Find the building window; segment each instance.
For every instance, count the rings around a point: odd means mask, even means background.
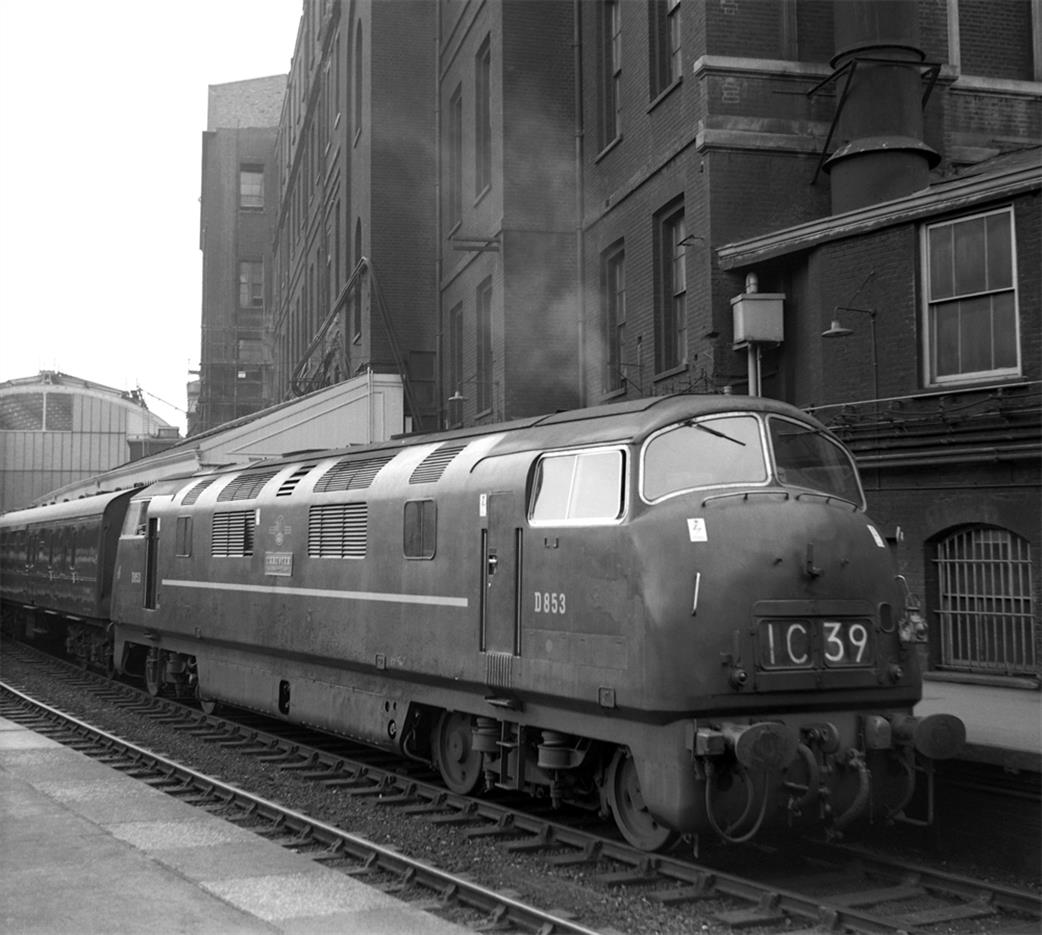
[[[353,129],[355,140],[360,136],[362,127],[363,85],[363,37],[361,24],[356,25],[354,67],[354,84]]]
[[[477,348],[476,389],[477,409],[479,413],[492,409],[492,283],[489,277],[479,285],[477,292]]]
[[[363,304],[363,278],[361,274],[362,248],[362,231],[360,219],[356,219],[354,242],[354,290],[352,336],[352,340],[356,343],[361,340],[362,332]]]
[[[937,542],[934,561],[936,572],[936,622],[940,640],[940,665],[946,668],[1005,674],[1034,674],[1036,665],[1030,544],[1019,536],[998,527],[979,526],[959,530]]]
[[[453,396],[462,395],[463,367],[463,306],[461,302],[451,309],[448,316],[447,377],[447,385]],[[458,424],[462,421],[460,409],[448,412],[451,424]]]
[[[239,304],[241,308],[262,308],[264,304],[263,283],[263,261],[239,261]]]
[[[626,315],[625,296],[625,253],[621,243],[610,248],[601,256],[601,277],[603,317],[604,369],[602,380],[602,392],[611,392],[622,388],[625,374],[621,356],[623,347]]]
[[[264,209],[264,166],[245,165],[240,167],[239,182],[240,207],[246,209]]]
[[[462,186],[463,138],[462,115],[462,89],[458,85],[450,100],[448,118],[449,147],[448,212],[448,223],[451,230],[462,222]]]
[[[336,34],[334,57],[335,66],[334,75],[333,100],[332,113],[332,127],[336,127],[339,122],[341,113],[341,64],[342,60],[341,55],[341,38],[339,32]]]
[[[601,148],[605,148],[621,134],[621,88],[622,54],[621,0],[603,0],[600,10],[599,33],[599,54],[601,121]]]
[[[975,380],[988,377],[1020,375],[1018,310],[1012,209],[1006,209],[925,227],[926,322],[925,329],[928,382],[936,384]]]
[[[686,362],[686,229],[683,203],[669,207],[656,218],[656,368],[660,373],[682,365]]]
[[[491,185],[491,142],[491,59],[490,40],[486,39],[479,50],[476,60],[476,97],[475,101],[476,165],[476,193],[479,195]]]
[[[649,12],[650,86],[653,99],[680,79],[682,75],[680,0],[648,0]]]

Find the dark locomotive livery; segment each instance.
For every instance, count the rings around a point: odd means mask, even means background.
[[[143,677],[149,689],[249,708],[357,738],[435,764],[451,790],[470,793],[482,785],[522,790],[612,813],[624,837],[647,850],[668,846],[678,834],[712,831],[732,840],[819,825],[834,833],[860,818],[886,820],[907,806],[921,764],[956,752],[965,734],[960,720],[947,715],[912,717],[921,690],[916,648],[924,629],[881,534],[868,517],[851,456],[822,426],[792,406],[761,398],[679,396],[656,398],[341,451],[295,456],[4,516],[0,521],[6,615],[28,630],[69,617],[68,648],[87,662]],[[93,529],[95,578],[111,572],[111,602],[100,584],[90,608],[51,599],[87,580],[53,551],[77,524]]]

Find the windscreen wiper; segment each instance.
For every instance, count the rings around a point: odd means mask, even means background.
[[[709,427],[702,423],[692,422],[691,426],[713,435],[732,442],[738,445],[745,447],[746,443],[738,439],[732,437],[718,430]]]

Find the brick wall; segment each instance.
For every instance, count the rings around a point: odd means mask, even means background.
[[[1028,81],[1033,80],[1032,23],[1032,3],[1028,0],[958,0],[961,68],[961,74]]]

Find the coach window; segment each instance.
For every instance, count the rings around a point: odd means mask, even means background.
[[[192,553],[192,516],[180,516],[176,518],[175,537],[175,554],[179,557],[189,557]]]
[[[145,535],[147,528],[147,519],[148,507],[150,500],[133,501],[129,506],[121,533],[121,537],[137,537]]]
[[[403,548],[405,557],[412,559],[432,559],[436,551],[437,518],[435,501],[431,500],[412,500],[404,503],[403,526]]]
[[[621,450],[611,449],[546,456],[537,465],[531,501],[530,520],[534,525],[567,523],[584,524],[615,522],[621,516],[624,508],[623,485],[624,458]]]

